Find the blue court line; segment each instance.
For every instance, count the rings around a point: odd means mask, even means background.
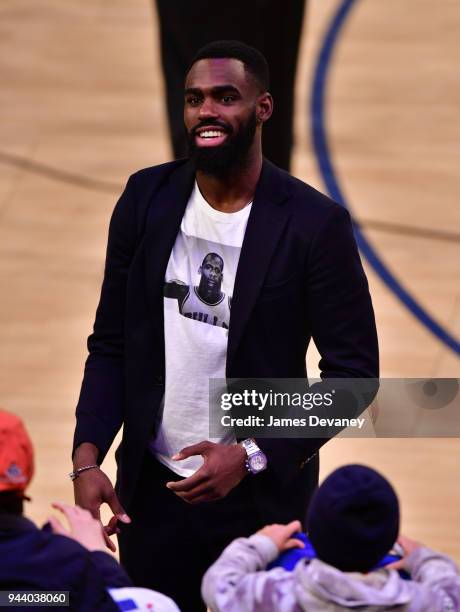
[[[320,170],[327,189],[331,197],[345,208],[350,209],[336,175],[329,150],[325,124],[325,107],[326,87],[328,72],[335,45],[339,37],[340,31],[356,0],[343,0],[338,10],[332,19],[323,41],[316,66],[313,81],[311,104],[310,108],[313,143]],[[443,343],[460,356],[460,342],[454,337],[421,306],[416,300],[402,285],[381,259],[376,251],[364,235],[359,226],[354,222],[354,233],[360,251],[375,271],[387,286],[413,315],[434,335]]]

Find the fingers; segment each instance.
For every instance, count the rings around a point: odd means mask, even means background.
[[[287,550],[293,548],[304,548],[304,543],[300,540],[292,536],[298,532],[302,532],[302,526],[300,521],[296,520],[285,525],[281,524],[277,524],[267,525],[256,533],[264,535],[272,539],[280,551]]]
[[[48,518],[48,522],[50,523],[53,533],[63,535],[68,535],[67,531],[59,520],[55,516],[51,516]]]
[[[122,507],[114,490],[110,496],[107,500],[107,502],[113,513],[117,519],[126,524],[131,523],[131,519],[126,513],[123,507]]]
[[[115,534],[119,534],[121,531],[119,527],[118,526],[118,519],[116,515],[112,516],[108,523],[104,528],[105,532],[110,536]]]
[[[218,500],[219,499],[221,499],[221,496],[215,493],[210,492],[208,493],[196,496],[191,500],[185,500],[192,505],[196,505],[201,503],[205,503]]]
[[[394,562],[384,566],[386,570],[387,569],[393,569],[397,570],[404,569],[404,561],[402,558],[401,560]]]
[[[289,536],[297,532],[302,532],[302,526],[300,521],[298,520],[294,520],[289,523],[285,526],[286,532]]]
[[[202,467],[196,472],[191,476],[182,480],[178,481],[171,481],[166,483],[166,487],[176,493],[180,493],[191,492],[194,488],[203,483],[207,481],[209,477],[207,472]]]
[[[283,550],[287,550],[297,548],[305,548],[305,543],[300,540],[296,538],[292,538],[288,540],[287,540],[283,546]]]
[[[101,523],[102,531],[107,548],[113,552],[116,552],[116,547],[114,543],[110,538],[109,535],[113,535],[112,529],[112,525],[111,524],[113,519],[115,519],[115,523],[117,520],[115,516],[111,518],[108,525],[107,526],[103,526],[99,515],[99,522]],[[110,530],[109,528],[110,525]]]
[[[110,519],[108,524],[103,529],[104,538],[107,546],[112,552],[116,552],[116,546],[109,536],[120,533],[120,529],[117,525],[119,521],[126,524],[131,523],[131,520],[120,503],[114,490],[112,490],[111,496],[106,500],[114,515]]]
[[[199,503],[202,501],[211,501],[219,498],[218,493],[206,482],[186,492],[176,492],[177,496],[182,498],[185,501],[192,504]]]
[[[179,461],[192,456],[201,455],[206,453],[212,447],[213,443],[206,441],[202,441],[202,442],[186,447],[171,457],[172,461]]]
[[[60,502],[53,502],[52,507],[64,513],[68,520],[72,530],[78,520],[90,518],[97,521],[100,525],[101,530],[103,534],[106,545],[112,552],[116,552],[116,547],[109,537],[102,525],[100,519],[100,514],[99,510],[96,511],[97,517],[94,517],[89,511],[78,506],[74,506]],[[70,535],[67,531],[62,535]],[[54,529],[53,521],[50,521],[53,528]]]
[[[416,546],[418,544],[413,540],[411,539],[406,536],[400,534],[398,537],[397,542],[405,552],[406,551],[408,550],[412,547]]]
[[[299,547],[304,547],[302,542],[296,538],[290,538],[295,533],[302,532],[302,526],[300,520],[294,520],[287,524],[282,526],[282,536],[285,541],[283,548],[287,543],[288,541],[295,542],[301,542],[302,546]],[[294,547],[293,545],[289,547]],[[300,546],[295,546],[298,547]]]
[[[62,502],[54,502],[50,505],[54,508],[62,512],[68,519],[70,524],[77,519],[88,518],[92,516],[89,511],[78,506],[72,505],[67,504]]]
[[[65,514],[67,514],[70,510],[75,509],[80,507],[78,506],[72,505],[62,502],[54,501],[56,502],[52,502],[51,506],[54,508],[59,510]]]
[[[116,552],[116,547],[114,543],[110,538],[106,532],[104,528],[103,530],[103,534],[106,545],[112,552]]]

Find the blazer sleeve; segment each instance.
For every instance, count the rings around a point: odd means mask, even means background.
[[[125,390],[124,385],[124,326],[127,279],[130,266],[138,241],[137,217],[135,208],[136,200],[134,193],[133,177],[130,177],[123,193],[117,203],[110,222],[103,283],[93,331],[87,342],[89,355],[86,361],[82,386],[76,412],[76,427],[74,435],[73,452],[82,442],[92,442],[100,451],[98,462],[102,462],[123,422]]]
[[[312,335],[321,357],[319,364],[322,378],[379,378],[379,366],[378,343],[373,309],[367,281],[362,265],[353,233],[349,212],[341,206],[335,205],[313,239],[306,270],[306,278]]]
[[[327,379],[371,379],[363,388],[363,392],[358,399],[352,385],[344,381],[336,416],[357,416],[371,403],[378,389],[379,364],[378,343],[373,309],[367,281],[361,262],[354,236],[349,212],[335,203],[319,226],[313,239],[306,260],[305,268],[308,314],[313,338],[321,357],[319,365],[323,382],[312,385],[310,392],[325,392],[331,390],[332,380],[328,383]],[[333,435],[339,433],[340,427],[328,432],[327,436],[315,438],[269,439],[258,438],[258,445],[266,452],[271,468],[279,479],[286,482],[293,479],[299,471]]]

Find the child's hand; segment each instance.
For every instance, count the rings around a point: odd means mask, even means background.
[[[397,542],[401,547],[403,551],[404,555],[400,560],[390,564],[385,567],[391,569],[397,569],[395,570],[405,569],[405,562],[408,556],[414,551],[421,546],[421,544],[402,535],[399,535]]]
[[[304,548],[304,543],[298,539],[290,537],[295,533],[302,532],[302,526],[299,520],[295,520],[286,525],[280,524],[275,524],[269,525],[258,531],[257,533],[267,536],[273,541],[278,548],[280,552],[295,548]]]
[[[58,518],[52,515],[48,519],[54,533],[66,536],[77,541],[86,548],[91,551],[101,550],[107,553],[107,548],[105,542],[101,523],[97,519],[93,518],[90,512],[78,506],[72,506],[67,504],[55,502],[52,507],[62,512],[66,517],[70,526],[70,530],[64,527]]]

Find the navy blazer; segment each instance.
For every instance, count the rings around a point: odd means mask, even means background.
[[[321,355],[320,367],[323,378],[377,378],[379,373],[377,338],[373,310],[367,282],[357,249],[348,211],[311,187],[264,160],[242,246],[233,294],[228,343],[226,372],[228,377],[302,378],[307,376],[305,356],[312,337]],[[93,334],[88,339],[89,352],[78,406],[74,448],[82,442],[91,442],[99,448],[101,462],[123,423],[123,440],[117,452],[118,469],[117,488],[122,503],[128,510],[144,454],[161,418],[158,409],[164,392],[165,360],[163,314],[163,287],[166,268],[195,178],[192,164],[185,159],[138,171],[130,177],[111,219],[104,278]],[[267,455],[270,469],[253,479],[254,493],[267,520],[287,520],[298,517],[318,481],[318,462],[315,453],[326,439],[261,439],[257,441]]]

